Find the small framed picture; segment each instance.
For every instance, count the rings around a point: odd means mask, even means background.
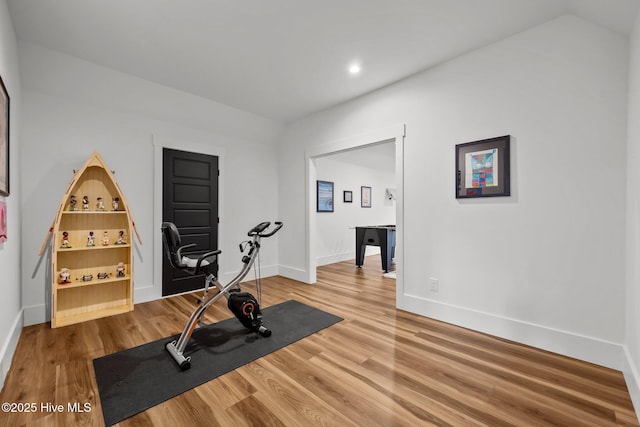
[[[510,135],[498,137],[456,145],[456,198],[465,198],[510,196]]]
[[[361,207],[364,208],[371,208],[372,204],[371,203],[371,187],[365,186],[361,186]]]
[[[327,181],[323,181],[317,180],[317,212],[334,212],[334,183]]]
[[[344,191],[343,194],[343,202],[346,203],[351,203],[353,202],[353,198],[352,191]]]

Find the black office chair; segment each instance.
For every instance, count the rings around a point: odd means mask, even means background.
[[[181,270],[191,275],[203,273],[207,275],[212,274],[209,267],[213,266],[218,254],[222,251],[220,250],[209,251],[195,258],[183,255],[183,250],[197,246],[194,244],[182,245],[180,234],[175,224],[168,222],[163,222],[161,227],[164,247],[171,265],[174,269]]]

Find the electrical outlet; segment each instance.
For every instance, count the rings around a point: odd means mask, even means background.
[[[435,293],[439,292],[439,279],[431,277],[430,279],[429,277],[429,287],[430,291]]]

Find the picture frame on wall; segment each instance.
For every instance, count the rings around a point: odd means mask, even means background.
[[[343,202],[346,203],[352,203],[353,201],[353,196],[352,191],[346,190],[344,191],[343,192]]]
[[[456,198],[468,198],[487,197],[510,196],[510,135],[480,140],[456,145],[455,150],[456,174]]]
[[[9,130],[10,110],[10,99],[4,83],[0,75],[0,195],[5,196],[9,196],[10,192],[9,181],[9,158],[10,134]]]
[[[334,212],[334,184],[333,182],[317,180],[317,212]]]
[[[371,187],[367,186],[361,186],[361,207],[364,208],[371,208],[372,204],[371,197],[371,191],[372,191]]]

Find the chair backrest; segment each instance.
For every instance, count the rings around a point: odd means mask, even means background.
[[[185,267],[180,258],[178,251],[181,245],[181,240],[179,232],[175,224],[168,222],[163,222],[161,227],[162,231],[164,249],[173,268],[178,269],[182,269]]]

